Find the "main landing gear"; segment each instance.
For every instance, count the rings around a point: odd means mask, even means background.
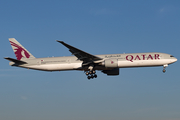
[[[86,74],[88,79],[90,80],[91,78],[94,79],[92,78],[97,78],[96,71],[94,69],[94,65],[93,64],[88,67],[88,71],[85,71],[85,75]]]
[[[86,74],[88,79],[92,79],[90,78],[94,79],[92,78],[97,78],[97,77],[96,73],[95,75],[96,71],[87,71]]]
[[[165,71],[167,70],[165,70],[167,66],[168,68],[168,64],[164,65],[163,66],[163,73],[167,72]]]

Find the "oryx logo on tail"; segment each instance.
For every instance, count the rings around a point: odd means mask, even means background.
[[[16,56],[17,60],[25,59],[32,58],[36,58],[28,51],[17,41],[13,38],[10,38],[9,40],[13,50]]]
[[[31,57],[30,56],[26,50],[25,50],[20,46],[16,44],[11,41],[10,42],[13,47],[15,47],[14,50],[15,52],[16,50],[15,54],[18,60],[20,60],[24,57],[27,58]]]

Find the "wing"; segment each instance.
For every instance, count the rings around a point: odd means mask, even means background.
[[[101,60],[103,59],[96,56],[90,54],[79,49],[67,44],[68,43],[66,43],[62,41],[58,41],[58,40],[56,41],[62,44],[69,49],[70,52],[78,58],[78,60],[80,60],[86,63],[89,62]]]

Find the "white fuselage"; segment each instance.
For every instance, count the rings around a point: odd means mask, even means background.
[[[177,59],[169,54],[161,53],[157,53],[153,52],[155,53],[139,53],[121,54],[117,54],[99,55],[95,55],[101,58],[103,58],[103,60],[94,62],[98,64],[93,68],[96,70],[107,70],[115,68],[137,67],[142,67],[157,66],[161,66],[171,64],[177,61]],[[82,61],[78,60],[75,56],[69,56],[67,57],[59,57],[43,58],[39,58],[29,59],[23,60],[28,63],[27,64],[17,65],[12,62],[10,62],[10,65],[15,66],[31,69],[41,70],[46,71],[55,71],[74,70],[87,70],[87,68],[82,66]],[[117,59],[117,67],[106,67],[104,63],[105,63],[106,60],[112,60],[112,65]]]

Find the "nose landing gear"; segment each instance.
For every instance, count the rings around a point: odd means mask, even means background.
[[[167,66],[168,68],[168,64],[164,65],[163,66],[163,73],[167,72],[165,71],[167,70],[165,70]]]

